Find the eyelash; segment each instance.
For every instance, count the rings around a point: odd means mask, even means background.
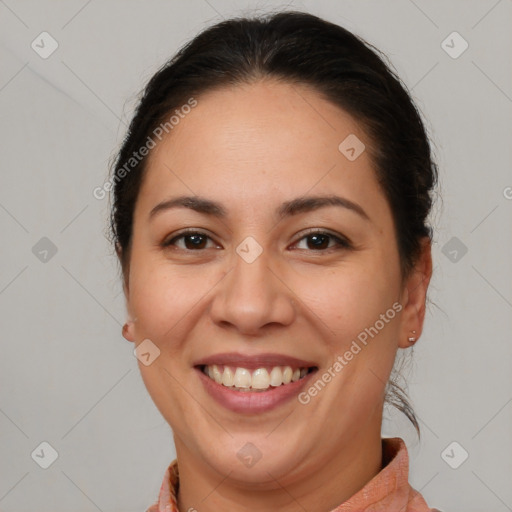
[[[324,230],[316,228],[308,231],[299,239],[294,243],[297,243],[310,236],[315,235],[321,235],[329,237],[335,242],[335,246],[324,249],[305,249],[316,252],[327,252],[333,250],[340,250],[352,248],[352,244],[344,237],[338,236]],[[167,248],[175,245],[176,241],[191,235],[198,235],[206,237],[211,240],[211,237],[207,234],[201,231],[193,229],[187,229],[170,239],[163,242],[161,247]],[[191,252],[200,251],[205,249],[179,249],[184,251]]]

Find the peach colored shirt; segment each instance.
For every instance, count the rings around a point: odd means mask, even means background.
[[[383,438],[382,442],[383,452],[383,469],[354,495],[330,512],[441,512],[436,509],[429,508],[421,494],[412,488],[408,481],[409,460],[406,446],[402,438]],[[179,472],[176,458],[167,469],[160,489],[158,501],[148,508],[146,512],[180,512],[177,505],[177,493],[179,485]]]

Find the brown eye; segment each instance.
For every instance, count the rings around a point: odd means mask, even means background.
[[[313,234],[315,235],[310,235],[305,238],[310,241],[312,245],[309,245],[309,248],[318,249],[323,249],[328,248],[329,244],[330,238],[328,235],[322,234]]]
[[[180,234],[163,243],[163,246],[166,247],[174,246],[179,249],[186,250],[200,250],[208,248],[207,245],[209,240],[211,240],[209,236],[204,233],[196,231],[187,231]]]
[[[297,247],[300,249],[307,249],[316,251],[320,251],[328,249],[336,249],[349,248],[350,244],[348,241],[340,237],[324,231],[314,231],[307,234],[299,240],[299,243],[305,240],[306,247]]]

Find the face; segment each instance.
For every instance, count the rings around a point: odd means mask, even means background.
[[[178,457],[197,461],[243,482],[268,482],[268,471],[283,484],[324,467],[335,453],[345,454],[379,435],[384,391],[398,346],[406,346],[411,329],[421,333],[426,285],[424,272],[402,284],[392,214],[383,191],[379,186],[369,153],[370,142],[355,119],[308,88],[268,81],[211,92],[196,99],[198,103],[152,152],[135,208],[132,245],[125,289],[128,311],[133,320],[124,336],[139,346],[144,340],[159,355],[148,365],[138,362],[141,374],[152,399],[173,429]],[[358,138],[367,148],[355,160],[350,149],[344,153],[338,147],[349,136]]]

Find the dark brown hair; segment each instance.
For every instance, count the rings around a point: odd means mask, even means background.
[[[147,157],[141,158],[119,179],[118,172],[147,141],[158,127],[178,108],[189,100],[214,89],[271,78],[290,83],[310,86],[325,98],[351,114],[362,126],[370,139],[369,151],[374,163],[376,175],[392,210],[403,279],[408,275],[419,255],[423,237],[432,238],[432,230],[426,221],[432,205],[432,191],[437,181],[437,167],[432,158],[429,140],[422,119],[407,90],[377,49],[344,28],[307,13],[288,11],[251,18],[240,17],[221,22],[203,31],[181,49],[150,79],[143,92],[112,171],[114,193],[111,220],[112,237],[125,276],[129,263],[134,209],[143,178]],[[419,434],[418,422],[402,388],[391,378],[385,399],[404,413],[412,422]]]

